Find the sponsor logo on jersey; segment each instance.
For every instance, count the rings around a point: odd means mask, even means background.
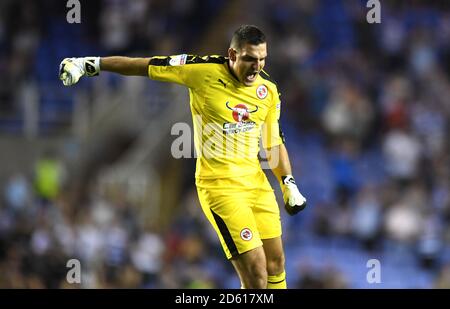
[[[229,102],[225,102],[228,109],[232,110],[232,114],[233,118],[236,122],[240,122],[247,121],[249,118],[251,113],[258,111],[258,106],[253,110],[250,111],[246,105],[241,103],[242,104],[238,104],[234,106],[236,107],[231,107],[229,106]]]
[[[256,93],[258,98],[260,99],[264,99],[266,98],[268,94],[268,90],[266,86],[265,85],[261,85],[257,87]]]
[[[227,101],[226,103],[227,108],[232,111],[232,116],[236,123],[224,123],[223,128],[224,134],[233,134],[250,131],[256,126],[255,122],[249,120],[251,113],[258,111],[258,106],[253,110],[249,110],[247,106],[241,103],[231,107]]]
[[[255,122],[251,121],[247,122],[229,123],[224,123],[223,128],[223,133],[228,135],[229,134],[234,134],[246,132],[251,130],[256,126]]]
[[[249,228],[245,228],[241,230],[240,235],[241,238],[246,241],[250,241],[251,240],[253,236],[252,232]]]

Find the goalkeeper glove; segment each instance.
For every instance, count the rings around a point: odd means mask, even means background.
[[[85,57],[83,58],[66,58],[60,63],[59,70],[59,77],[62,81],[65,86],[70,86],[76,84],[82,76],[86,76],[90,77],[99,75],[100,69],[100,57]]]
[[[282,176],[281,187],[285,204],[285,208],[288,214],[292,216],[303,210],[306,206],[306,199],[299,191],[294,179],[295,178],[291,175]]]

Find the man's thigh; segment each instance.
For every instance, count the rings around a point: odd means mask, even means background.
[[[273,190],[265,175],[263,173],[258,180],[260,184],[258,191],[257,198],[252,207],[252,209],[261,239],[271,239],[282,236],[282,231],[280,214],[280,210]]]
[[[229,180],[215,180],[216,188],[196,186],[201,206],[203,211],[218,235],[224,251],[228,259],[243,253],[262,246],[261,238],[258,230],[258,226],[252,208],[256,201],[258,192],[254,189],[248,190],[244,188],[234,188],[234,186],[227,186]]]

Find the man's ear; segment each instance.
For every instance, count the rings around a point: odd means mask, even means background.
[[[230,47],[228,50],[228,56],[231,61],[236,61],[236,57],[237,51],[233,48]]]

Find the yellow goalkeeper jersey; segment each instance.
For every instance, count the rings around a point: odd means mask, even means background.
[[[227,178],[256,174],[261,168],[258,157],[260,137],[264,148],[269,148],[280,144],[284,142],[282,133],[279,126],[280,108],[280,100],[276,84],[270,80],[266,73],[262,72],[252,86],[246,86],[238,81],[231,72],[228,63],[228,58],[221,56],[207,56],[201,57],[193,55],[182,54],[173,56],[157,56],[150,58],[148,72],[149,77],[154,80],[177,83],[188,87],[190,96],[190,106],[193,118],[194,134],[194,142],[197,160],[195,177],[200,179]]]

